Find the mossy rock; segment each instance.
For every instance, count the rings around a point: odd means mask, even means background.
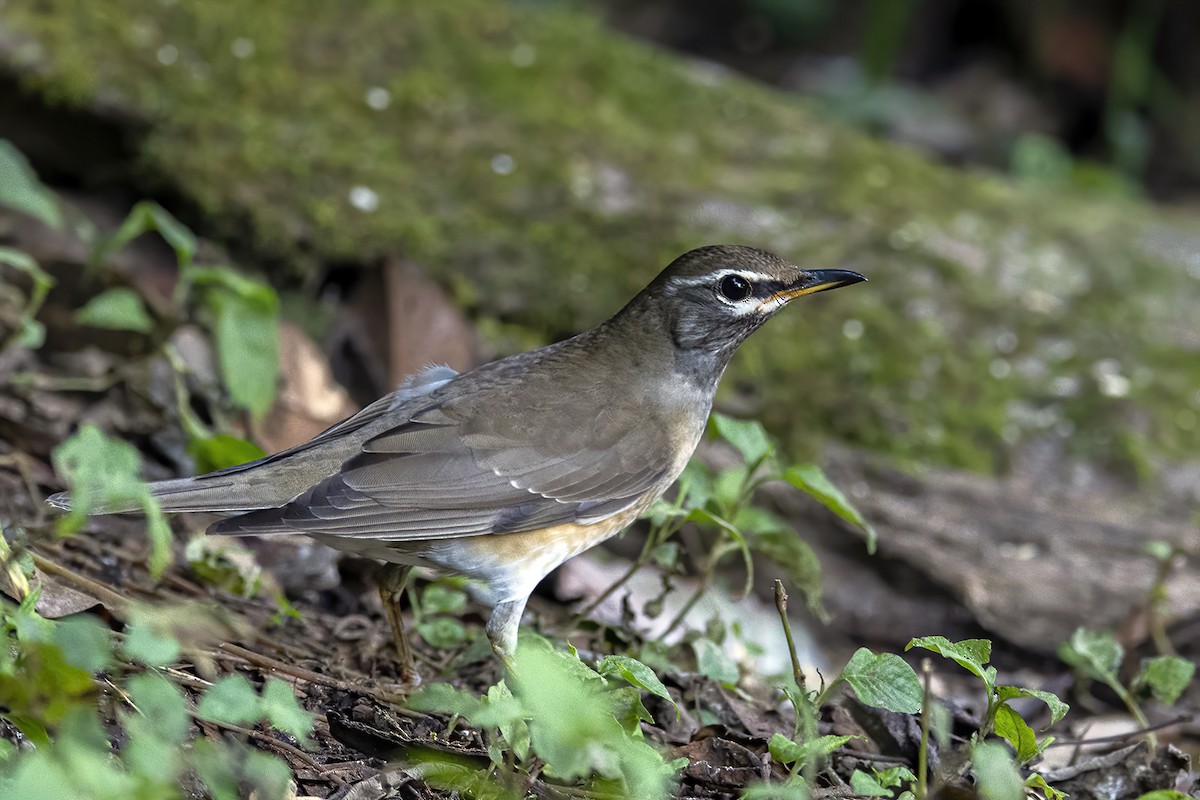
[[[780,317],[739,354],[723,397],[744,412],[758,414],[798,452],[829,435],[910,461],[998,469],[1022,441],[1063,441],[1067,452],[1151,478],[1169,461],[1200,453],[1200,240],[1138,203],[1090,198],[936,165],[920,154],[849,131],[791,96],[627,40],[570,5],[470,1],[193,3],[46,1],[4,6],[10,62],[49,101],[85,107],[116,103],[149,121],[140,149],[140,186],[165,188],[195,203],[215,235],[294,275],[331,263],[367,263],[388,253],[425,264],[496,340],[522,347],[579,330],[610,313],[676,254],[703,243],[738,242],[767,247],[805,265],[851,267],[869,275],[872,283],[805,302]]]

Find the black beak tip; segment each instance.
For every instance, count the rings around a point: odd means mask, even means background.
[[[868,281],[866,277],[856,272],[839,269],[829,269],[827,270],[816,270],[807,272],[808,279],[806,282],[813,292],[825,291]]]

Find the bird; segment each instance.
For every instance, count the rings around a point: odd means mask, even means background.
[[[471,578],[478,598],[493,608],[485,632],[502,664],[511,666],[523,611],[535,586],[558,565],[625,529],[674,483],[702,439],[719,381],[740,343],[795,298],[865,281],[865,276],[843,269],[803,269],[761,249],[730,244],[697,248],[675,259],[615,315],[592,329],[547,346],[505,357],[461,373],[444,366],[428,366],[393,391],[307,442],[258,460],[198,476],[150,483],[148,488],[165,512],[214,512],[224,517],[207,528],[211,535],[306,534],[334,548],[383,561],[378,588],[398,652],[403,684],[419,683],[398,603],[414,567]],[[65,491],[47,499],[52,506],[69,510],[71,500]],[[138,509],[109,505],[93,513],[119,513]]]

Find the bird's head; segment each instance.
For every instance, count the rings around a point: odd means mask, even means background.
[[[662,271],[631,305],[660,317],[670,330],[676,349],[715,356],[721,369],[742,341],[793,299],[867,280],[862,275],[846,270],[805,270],[765,251],[743,246],[718,245],[699,248],[683,254]]]

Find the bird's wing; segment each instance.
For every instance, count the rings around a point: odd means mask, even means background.
[[[555,431],[514,427],[513,418],[546,421],[555,415],[509,415],[480,412],[468,401],[432,403],[396,426],[368,439],[340,471],[281,508],[254,512],[218,522],[212,533],[253,533],[293,531],[397,541],[528,531],[568,522],[593,523],[631,507],[671,472],[677,460],[664,438],[647,431],[650,426],[621,424],[622,415],[603,410],[588,419],[558,420]]]

